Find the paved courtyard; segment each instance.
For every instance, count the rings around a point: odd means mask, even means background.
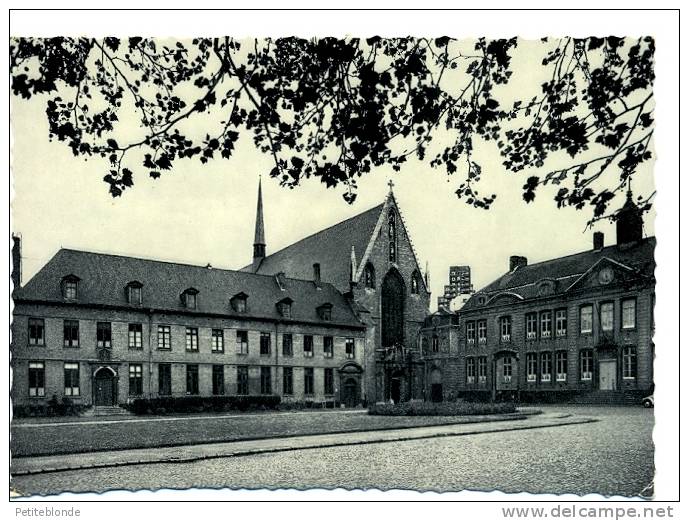
[[[600,494],[629,496],[648,495],[654,472],[652,435],[653,411],[640,408],[604,407],[544,407],[547,413],[559,412],[598,418],[598,422],[541,428],[345,446],[292,450],[237,457],[226,457],[183,463],[161,463],[96,469],[74,470],[14,477],[11,485],[25,495],[47,495],[65,491],[83,492],[119,489],[202,488],[392,488],[444,491],[477,490],[499,490],[507,492]]]

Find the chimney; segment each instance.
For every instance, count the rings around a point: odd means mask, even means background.
[[[13,285],[13,289],[15,290],[21,287],[22,272],[21,271],[21,237],[16,234],[12,234],[13,245],[12,246],[12,265],[11,278]]]
[[[512,255],[514,256],[510,256],[509,263],[509,271],[511,272],[515,270],[520,267],[523,267],[527,265],[527,257]]]
[[[320,263],[314,263],[313,266],[313,277],[314,281],[317,286],[320,286],[321,282],[321,274]]]
[[[596,250],[601,250],[604,246],[604,236],[603,232],[597,231],[593,233],[593,249]]]

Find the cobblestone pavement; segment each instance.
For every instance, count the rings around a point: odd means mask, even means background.
[[[606,407],[546,408],[548,413],[561,412],[598,418],[598,422],[547,428],[314,449],[205,460],[188,463],[169,463],[71,471],[14,477],[11,485],[25,495],[54,494],[63,491],[87,492],[119,489],[202,488],[393,488],[442,491],[477,490],[501,490],[507,492],[564,493],[633,496],[641,494],[652,482],[654,469],[652,435],[653,411],[640,408]]]

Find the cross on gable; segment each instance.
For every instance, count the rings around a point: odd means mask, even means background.
[[[390,189],[390,191],[392,191],[394,184],[394,183],[391,179],[388,181],[388,185]]]

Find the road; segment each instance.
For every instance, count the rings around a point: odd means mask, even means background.
[[[347,488],[409,489],[442,491],[481,490],[500,490],[506,492],[599,494],[630,496],[638,495],[651,484],[654,472],[652,435],[653,411],[640,408],[604,407],[547,407],[547,412],[559,411],[599,418],[599,422],[537,429],[315,449],[305,449],[248,456],[213,459],[187,463],[167,463],[59,472],[15,477],[11,485],[25,495],[51,495],[62,491],[99,492],[116,489],[205,488]]]

